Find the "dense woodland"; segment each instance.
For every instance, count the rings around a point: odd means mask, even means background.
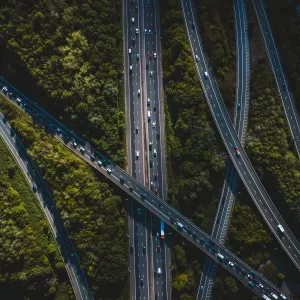
[[[73,242],[85,273],[87,277],[89,286],[95,299],[127,299],[127,257],[128,253],[127,222],[127,216],[124,203],[121,197],[116,195],[118,191],[114,191],[95,170],[90,167],[77,156],[70,151],[62,144],[40,129],[39,125],[35,125],[30,117],[21,111],[0,94],[0,110],[6,115],[9,122],[13,125],[27,147],[29,155],[33,158],[52,192],[57,207]]]
[[[120,0],[108,0],[86,1],[69,0],[31,1],[20,0],[16,1],[3,0],[0,4],[0,47],[1,61],[0,65],[2,75],[15,85],[27,95],[49,110],[82,135],[88,138],[120,164],[124,164],[125,152],[125,139],[124,134],[125,120],[124,115],[123,74],[123,58],[121,14],[122,8]]]
[[[295,102],[299,113],[300,111],[300,34],[299,36],[300,28],[300,14],[296,11],[296,7],[300,4],[299,0],[265,0],[266,4],[266,9],[269,20],[271,24],[271,27],[283,66],[286,77],[287,76],[290,88],[295,97]]]
[[[47,222],[31,189],[7,148],[3,141],[0,138],[0,213],[1,217],[0,222],[0,286],[2,299],[49,299],[63,300],[74,299],[73,292],[61,257],[51,231]]]

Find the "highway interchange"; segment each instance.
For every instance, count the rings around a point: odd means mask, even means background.
[[[256,205],[273,233],[296,267],[300,269],[300,251],[299,243],[288,228],[263,187],[242,147],[246,124],[247,102],[240,102],[241,109],[236,110],[235,126],[232,125],[219,91],[202,49],[201,40],[198,33],[190,25],[196,23],[193,14],[193,10],[189,0],[182,0],[185,19],[187,25],[193,56],[198,55],[197,70],[206,98],[217,126],[234,166],[228,169],[228,174],[234,174],[235,167]],[[21,96],[31,109],[26,111],[38,117],[45,127],[49,127],[49,122],[62,130],[60,134],[54,133],[56,138],[62,140],[68,136],[68,140],[76,142],[85,148],[85,155],[81,154],[70,142],[65,142],[66,146],[84,159],[138,201],[137,208],[144,206],[192,242],[216,262],[222,265],[247,286],[249,282],[246,275],[253,274],[256,282],[261,282],[269,291],[279,295],[281,292],[222,246],[224,233],[218,236],[218,230],[214,228],[215,234],[211,237],[198,228],[183,216],[159,198],[152,192],[144,188],[143,175],[135,180],[103,156],[49,115],[21,95],[14,91],[16,95]],[[279,60],[278,54],[272,37],[274,50],[267,47],[269,53],[273,54],[278,64],[278,68],[272,66],[272,57],[270,60],[287,115],[298,154],[297,144],[299,139],[298,119],[290,93],[286,90],[287,84]],[[134,86],[143,81],[141,78],[143,73],[148,84],[144,91],[144,102],[140,105],[139,99],[133,100],[133,104],[137,101],[136,106],[141,108],[141,117],[129,122],[136,128],[135,122],[140,122],[143,129],[143,113],[146,120],[148,115],[143,112],[145,101],[154,90],[159,91],[159,87],[154,85],[159,82],[159,77],[151,83],[150,73],[143,70],[141,64],[136,64],[136,82],[129,80],[129,86],[134,95]],[[146,159],[143,163],[142,156],[149,157],[149,153],[143,154],[149,144],[145,142],[137,164],[134,158],[131,164],[132,174],[147,172]],[[230,211],[230,203],[233,197],[230,190],[226,191],[225,183],[223,193],[227,195],[223,211]],[[237,87],[237,100],[246,101],[246,89]],[[252,0],[256,6],[257,16],[263,17],[265,12],[259,5],[260,0]],[[137,143],[144,143],[144,139],[142,134],[129,144],[135,149]],[[147,257],[141,253],[141,257],[145,258],[144,270],[140,271],[140,267],[135,267],[138,274],[147,273]],[[266,22],[262,27],[263,34],[273,37]],[[278,234],[277,227],[280,223],[286,231],[283,237]],[[255,285],[252,289],[257,295],[262,296],[264,291]],[[97,158],[107,162],[107,166],[99,168],[97,164]],[[137,298],[147,299],[147,289],[142,289],[142,293]],[[155,136],[155,131],[148,127],[148,139]],[[219,251],[226,259],[219,261],[216,255]],[[241,69],[237,73],[245,77],[246,69]],[[176,221],[184,225],[184,230],[179,230]],[[163,286],[158,284],[154,291],[162,291]],[[229,221],[229,217],[220,220],[222,225]],[[136,151],[131,148],[131,157],[135,157]],[[240,82],[247,83],[247,78],[241,77]],[[136,265],[135,259],[136,255],[130,256],[134,258],[130,264]],[[229,187],[234,181],[230,180],[233,175],[229,175],[229,182]],[[158,70],[159,63],[153,66],[153,70]],[[92,161],[89,156],[97,156],[96,160]],[[148,46],[144,45],[144,55],[147,51]],[[238,60],[245,55],[238,53]],[[208,78],[204,78],[204,72],[208,72]],[[121,175],[125,183],[119,182]],[[239,149],[240,155],[236,152],[235,147]],[[132,241],[137,245],[133,234]],[[159,163],[157,163],[157,174],[159,171]],[[234,267],[230,267],[229,261],[233,263]],[[143,23],[147,21],[147,12]],[[160,191],[158,195],[162,196],[164,192]],[[273,44],[267,40],[266,45]],[[280,80],[284,82],[282,86],[279,84]],[[136,290],[140,283],[136,282]],[[137,210],[133,207],[132,214]],[[261,25],[266,20],[260,20]],[[149,172],[150,182],[152,172]],[[138,34],[145,34],[141,30]],[[3,126],[9,126],[6,122]],[[217,213],[220,213],[221,205]],[[139,225],[133,225],[134,229]],[[161,53],[157,51],[158,57]],[[137,17],[138,21],[142,17]],[[142,215],[146,217],[146,212]]]
[[[151,191],[146,188],[108,158],[104,156],[94,148],[87,142],[70,130],[44,110],[32,102],[2,79],[0,79],[13,93],[13,98],[22,97],[23,104],[21,104],[21,108],[31,115],[42,126],[49,131],[68,148],[105,176],[121,189],[145,207],[179,233],[220,264],[230,272],[246,286],[248,286],[253,292],[262,297],[265,292],[271,293],[280,294],[280,290],[223,246],[219,244],[210,236],[177,211],[166,202],[161,199]],[[264,287],[263,291],[256,285],[250,288],[249,284],[248,275],[254,277],[256,282],[260,282]],[[216,255],[219,253],[224,256],[224,260],[220,261]],[[178,228],[178,223],[183,224],[183,231]],[[85,149],[84,154],[79,150],[80,146]],[[100,159],[103,164],[100,167],[97,163]],[[26,103],[25,107],[22,105]]]

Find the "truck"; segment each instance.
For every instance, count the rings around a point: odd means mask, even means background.
[[[163,241],[164,237],[164,224],[163,220],[160,220],[160,230],[161,234],[160,232],[160,237]]]

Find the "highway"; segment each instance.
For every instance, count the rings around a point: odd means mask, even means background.
[[[162,74],[160,71],[161,58],[160,43],[160,31],[159,6],[156,0],[150,0],[148,4],[145,0],[141,0],[141,10],[143,14],[143,19],[141,23],[142,57],[142,67],[144,79],[145,93],[144,104],[146,120],[146,133],[148,166],[148,179],[149,177],[148,187],[155,193],[166,199],[167,190],[166,189],[166,174],[164,149],[163,144],[164,140],[163,129],[163,123],[164,119],[163,115],[162,90]],[[153,288],[154,296],[152,293],[150,298],[162,299],[169,299],[170,289],[170,261],[168,242],[169,236],[165,231],[165,239],[162,239],[160,233],[160,220],[150,213],[152,234],[151,236],[152,248],[152,268],[150,274],[153,284]],[[162,274],[157,274],[160,268]]]
[[[147,180],[146,173],[147,168],[146,163],[145,143],[144,108],[143,102],[145,101],[142,73],[141,58],[141,48],[143,32],[141,29],[143,13],[139,1],[129,1],[123,1],[124,66],[125,80],[126,107],[127,125],[126,127],[128,171],[140,184],[145,185]],[[131,299],[150,299],[148,264],[149,256],[148,233],[147,225],[148,221],[148,216],[144,207],[130,198],[128,204],[129,218],[128,216],[129,232],[129,255],[130,287]]]
[[[117,165],[111,160],[92,147],[89,143],[77,135],[48,113],[17,90],[0,76],[0,84],[8,86],[9,91],[12,93],[11,99],[17,106],[15,99],[19,96],[21,99],[20,108],[32,116],[36,123],[46,130],[65,145],[69,149],[79,156],[126,193],[141,204],[183,236],[225,268],[256,294],[260,296],[271,293],[280,294],[280,290],[264,278],[235,255],[223,246],[215,242],[213,238],[195,225],[167,203],[142,185]],[[256,283],[260,282],[264,286],[263,290],[253,283],[254,279]],[[218,253],[224,256],[224,259],[218,258]],[[249,284],[248,274],[253,278]],[[83,147],[85,151],[81,152],[79,147]],[[182,230],[179,224],[182,224]]]
[[[300,121],[299,116],[296,109],[293,96],[290,92],[286,76],[285,76],[280,59],[274,40],[268,19],[266,13],[262,0],[252,0],[261,30],[267,54],[269,59],[270,65],[274,75],[277,86],[283,105],[286,116],[292,137],[294,141],[295,147],[299,157],[300,157]]]
[[[234,0],[233,5],[235,22],[236,42],[236,100],[234,118],[234,128],[242,145],[244,146],[248,121],[249,103],[250,71],[250,59],[248,33],[248,27],[246,11],[246,6],[244,0]],[[212,232],[212,237],[216,239],[216,241],[222,245],[224,245],[228,229],[238,182],[238,175],[230,159],[227,163],[226,176],[223,187],[217,213],[215,219]],[[203,272],[201,276],[200,282],[197,295],[197,300],[211,299],[212,290],[217,264],[211,259],[207,257],[204,264]],[[195,26],[195,30],[198,30],[198,26]]]
[[[240,177],[259,211],[272,232],[275,236],[283,249],[288,255],[297,269],[300,270],[300,244],[287,225],[279,212],[273,203],[263,186],[250,161],[240,142],[230,118],[211,70],[209,67],[207,59],[204,53],[201,41],[197,31],[194,31],[191,24],[195,24],[194,14],[190,0],[183,0],[183,9],[185,22],[188,24],[188,34],[194,59],[198,55],[198,60],[196,67],[201,84],[209,107],[213,117],[214,121],[222,139],[230,157]],[[279,225],[283,226],[284,232],[282,236],[278,230]]]
[[[2,113],[0,113],[1,122],[0,123],[0,134],[14,158],[19,167],[22,171],[30,187],[36,186],[37,188],[35,195],[39,203],[41,208],[45,215],[63,259],[76,299],[92,299],[83,271],[81,268],[79,259],[62,221],[56,209],[56,205],[43,179],[39,173],[37,168],[27,154],[26,151],[21,142],[12,131],[10,125],[6,122]]]

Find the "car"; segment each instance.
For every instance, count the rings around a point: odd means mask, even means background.
[[[121,184],[125,184],[123,183],[125,182],[123,177],[121,175],[119,179]]]
[[[146,250],[145,245],[143,248],[143,253],[145,256]]]
[[[203,292],[203,286],[200,286],[200,292]]]
[[[146,64],[146,70],[148,70],[149,66],[148,68],[148,64]]]
[[[75,149],[78,145],[75,141],[72,143],[72,144]]]
[[[253,288],[255,286],[253,282],[251,281],[248,282],[248,283],[251,288]]]
[[[149,151],[152,151],[152,142],[150,142],[149,145]]]
[[[152,57],[152,53],[149,53],[149,58],[151,61]]]
[[[153,56],[155,60],[157,58],[157,54],[154,52]]]
[[[155,173],[154,176],[154,181],[157,181],[158,175],[158,173]]]
[[[158,131],[157,135],[157,139],[160,139],[160,133]]]
[[[240,157],[240,150],[236,147],[234,147],[235,151],[237,157]]]
[[[109,168],[107,168],[107,172],[110,176],[112,172],[113,171]]]
[[[161,268],[158,268],[157,273],[159,277],[162,273]]]
[[[148,32],[149,35],[153,34],[152,33],[151,29],[149,29]]]
[[[143,279],[141,279],[141,284],[142,288],[144,284],[143,282]]]
[[[146,29],[144,31],[146,35],[148,32],[148,30]]]
[[[129,54],[133,53],[132,52],[131,48],[129,48],[128,51]]]
[[[288,298],[283,294],[281,292],[280,297],[280,298],[286,300]]]
[[[156,188],[154,191],[155,195],[158,195],[158,190]]]
[[[278,299],[278,296],[276,294],[272,293],[271,292],[271,296],[275,299]]]
[[[141,192],[140,197],[144,200],[146,200],[146,194],[142,193]]]
[[[159,235],[159,232],[156,232],[156,236],[158,239]]]
[[[138,96],[140,96],[140,89],[138,89],[137,94],[138,92]]]
[[[147,106],[151,105],[150,104],[150,98],[148,98],[147,101]]]
[[[22,102],[20,98],[16,98],[17,105],[18,103],[20,105]]]
[[[282,86],[283,90],[286,90],[286,85],[283,84]]]
[[[157,156],[157,152],[155,148],[153,151],[153,156],[156,157]]]
[[[156,112],[156,106],[153,107],[154,112]]]
[[[157,274],[157,271],[155,269],[154,271],[154,276],[158,275]]]
[[[85,152],[85,149],[82,147],[79,148],[79,149],[82,154],[86,153]]]
[[[228,264],[232,269],[234,267],[234,263],[230,262]]]
[[[195,24],[193,22],[191,25],[192,30],[195,30]]]
[[[139,29],[137,27],[136,29],[136,34],[140,33],[139,32]]]
[[[154,167],[153,166],[153,162],[154,161],[150,160],[150,168]]]
[[[36,185],[33,185],[32,188],[33,192],[36,193],[37,189]]]
[[[157,245],[157,251],[159,254],[160,250],[160,245]]]
[[[248,273],[247,277],[250,281],[251,280],[254,278],[249,274]]]
[[[133,192],[133,188],[130,186],[128,187],[130,192]]]
[[[133,251],[133,245],[131,245],[130,248],[130,252],[132,255]]]
[[[137,126],[135,132],[136,130],[136,134],[138,134],[138,130],[139,130]]]
[[[131,20],[132,24],[136,21],[135,20],[133,17]]]
[[[204,73],[204,78],[207,79],[208,79],[208,72],[206,70]]]
[[[220,222],[220,218],[217,219],[217,224],[221,223]]]
[[[153,122],[152,124],[152,128],[155,129],[156,122]]]
[[[150,188],[153,189],[154,185],[152,181],[150,183]]]
[[[136,59],[139,60],[139,53],[136,54]]]
[[[195,58],[196,62],[200,61],[199,60],[199,57],[196,53]]]
[[[137,210],[137,215],[141,215],[142,212],[140,206]]]
[[[258,286],[260,287],[258,288],[264,289],[264,287],[260,282]]]
[[[237,105],[237,109],[240,110],[241,108],[241,104],[239,102]]]
[[[133,68],[132,64],[130,67],[129,65],[129,69],[131,73],[132,72]]]
[[[138,161],[139,157],[139,152],[140,154],[139,150],[136,150],[136,158]]]
[[[135,43],[135,38],[132,38],[132,44],[134,47]]]
[[[99,167],[102,167],[102,161],[100,160],[98,160],[97,163]]]
[[[93,163],[95,160],[95,156],[91,155],[90,154],[90,159]]]
[[[150,76],[153,77],[153,71],[150,71]]]

